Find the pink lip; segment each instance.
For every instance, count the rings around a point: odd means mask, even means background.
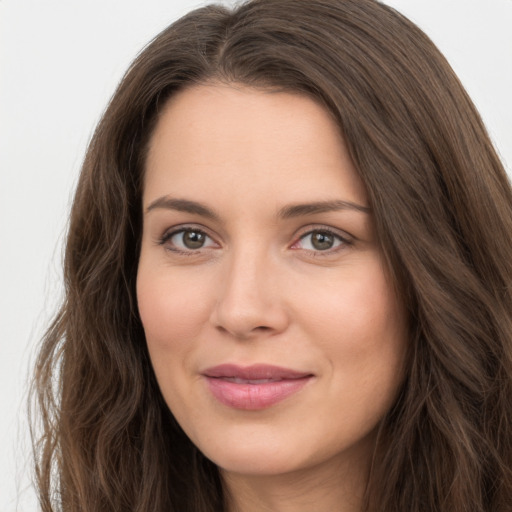
[[[231,364],[224,364],[207,369],[202,373],[206,380],[210,391],[215,398],[225,405],[238,409],[249,410],[260,410],[271,406],[281,401],[300,390],[308,382],[313,378],[312,374],[275,366],[260,364],[244,367]]]

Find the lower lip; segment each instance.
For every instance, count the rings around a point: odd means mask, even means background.
[[[210,391],[217,400],[223,404],[236,409],[249,410],[261,410],[272,406],[278,403],[299,391],[311,380],[312,376],[302,377],[304,378],[290,379],[286,379],[278,381],[258,384],[235,383],[221,378],[205,377]]]

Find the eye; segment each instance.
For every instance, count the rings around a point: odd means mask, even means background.
[[[213,240],[213,239],[207,235],[204,231],[196,228],[186,228],[166,233],[160,241],[161,245],[165,245],[168,249],[180,252],[187,252],[196,251],[205,248],[218,246]]]
[[[340,235],[326,229],[316,229],[309,232],[300,237],[300,239],[291,247],[294,249],[301,249],[309,251],[320,251],[324,252],[336,249],[341,246],[350,244],[349,240],[345,239]]]

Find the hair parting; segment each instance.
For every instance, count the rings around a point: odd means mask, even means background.
[[[305,94],[324,105],[336,121],[367,190],[379,240],[390,272],[409,314],[410,340],[406,376],[396,402],[381,424],[366,493],[365,512],[504,512],[512,508],[512,194],[510,184],[477,111],[445,59],[419,29],[396,11],[374,0],[252,0],[232,10],[214,5],[193,11],[164,30],[136,58],[114,94],[88,148],[72,208],[64,263],[65,301],[42,341],[33,386],[39,424],[33,430],[37,486],[43,512],[162,512],[219,512],[226,500],[217,468],[192,445],[165,405],[152,370],[137,309],[135,289],[141,230],[141,200],[145,162],[152,133],[166,102],[180,90],[200,84],[217,82]]]

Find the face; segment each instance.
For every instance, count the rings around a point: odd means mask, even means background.
[[[193,443],[226,473],[263,475],[284,473],[369,458],[377,425],[393,403],[401,380],[406,341],[405,314],[385,270],[364,187],[355,170],[336,126],[326,110],[307,97],[290,93],[261,91],[240,86],[209,85],[192,87],[171,98],[160,118],[150,144],[143,194],[144,224],[137,284],[138,303],[153,367],[166,403]]]

